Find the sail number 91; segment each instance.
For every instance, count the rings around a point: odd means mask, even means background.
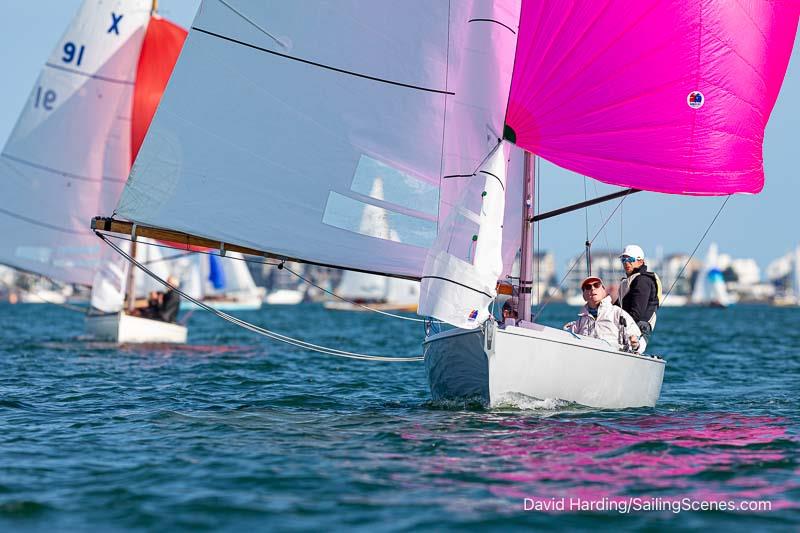
[[[78,47],[72,42],[66,42],[63,48],[64,55],[61,58],[64,63],[72,63],[74,60],[76,66],[80,66],[86,46],[82,45]]]

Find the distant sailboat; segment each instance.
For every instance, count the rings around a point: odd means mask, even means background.
[[[693,289],[691,301],[692,305],[715,307],[726,307],[732,304],[733,300],[727,290],[723,273],[719,267],[718,248],[716,243],[711,243],[707,252],[702,270],[698,272],[697,278]]]
[[[366,307],[387,311],[399,311],[416,312],[419,298],[419,285],[417,281],[393,278],[348,270],[343,275],[335,294],[342,299],[326,301],[324,307],[331,310],[366,311]],[[364,204],[359,229],[359,233],[381,239],[386,239],[396,242],[400,241],[397,231],[390,229],[387,211],[371,204]],[[384,197],[383,177],[376,176],[368,195],[373,199],[383,201]]]
[[[224,257],[215,255],[197,254],[192,260],[192,267],[188,273],[188,279],[182,282],[186,293],[205,304],[218,310],[229,311],[257,310],[261,308],[265,291],[263,287],[256,286],[243,255],[232,251]],[[181,302],[181,309],[203,309],[190,302],[185,300]]]
[[[797,26],[798,4],[777,2],[737,3],[718,0],[647,2],[422,1],[400,2],[375,0],[328,3],[276,2],[256,8],[209,0],[201,8],[113,219],[97,218],[91,224],[100,231],[123,234],[166,235],[174,241],[421,281],[420,312],[457,327],[428,334],[424,343],[427,376],[433,398],[476,396],[493,405],[514,394],[613,408],[656,405],[662,385],[665,361],[531,322],[532,240],[533,205],[535,153],[561,166],[614,185],[675,194],[716,195],[759,191],[763,183],[761,139],[785,71]],[[520,247],[519,309],[522,327],[498,325],[490,316],[498,279],[503,279]],[[393,233],[362,225],[366,211],[378,212]],[[377,177],[383,181],[383,195],[373,193]]]
[[[306,287],[301,280],[294,275],[283,268],[275,268],[270,274],[268,282],[269,291],[264,298],[264,302],[269,305],[296,305],[302,302],[306,297]],[[298,274],[303,276],[303,271],[304,265],[297,263],[290,263],[285,265]]]
[[[181,48],[187,32],[153,13],[154,3],[150,0],[85,0],[45,64],[0,157],[0,196],[4,201],[0,211],[3,238],[0,242],[0,262],[59,281],[89,286],[99,281],[94,275],[107,271],[108,251],[101,251],[95,236],[81,221],[98,209],[112,209],[118,199],[129,171]],[[142,341],[175,339],[174,329],[182,326],[137,318],[137,324],[147,323],[147,328],[139,328]],[[123,301],[120,297],[113,318],[102,318],[121,322]],[[96,312],[87,315],[87,329],[91,333],[98,318]],[[105,335],[109,330],[103,327],[104,338],[118,341],[118,333]],[[126,341],[139,340],[136,336],[124,335]],[[105,295],[93,298],[109,302]]]

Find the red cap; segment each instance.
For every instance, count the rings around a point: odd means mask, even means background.
[[[580,285],[581,289],[589,282],[596,281],[600,281],[602,285],[603,282],[602,279],[596,276],[589,276],[582,281]]]

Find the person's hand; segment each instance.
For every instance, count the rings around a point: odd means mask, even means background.
[[[575,323],[575,321],[571,321],[571,322],[566,323],[563,327],[564,330],[571,330]]]
[[[633,350],[638,350],[639,346],[639,340],[637,336],[635,335],[630,335],[630,344]]]

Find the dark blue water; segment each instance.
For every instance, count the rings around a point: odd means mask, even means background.
[[[190,316],[190,345],[182,347],[120,347],[77,340],[83,329],[81,315],[49,306],[0,306],[0,528],[8,530],[332,530],[425,530],[659,528],[797,529],[800,522],[800,308],[663,309],[651,348],[669,359],[660,403],[655,409],[600,411],[549,402],[533,402],[525,407],[488,410],[475,405],[437,404],[430,402],[422,363],[361,363],[303,351],[263,339],[199,311]],[[335,347],[385,355],[419,354],[422,326],[366,313],[333,313],[309,304],[242,314],[247,319],[288,334]],[[769,501],[771,511],[747,512],[672,510],[672,506],[750,502]],[[547,309],[545,321],[557,325],[572,317],[572,310],[554,305]],[[565,512],[524,511],[526,503],[564,502]],[[661,505],[661,511],[617,512],[628,499],[639,499],[638,509]],[[589,503],[618,507],[603,513],[568,508]]]

